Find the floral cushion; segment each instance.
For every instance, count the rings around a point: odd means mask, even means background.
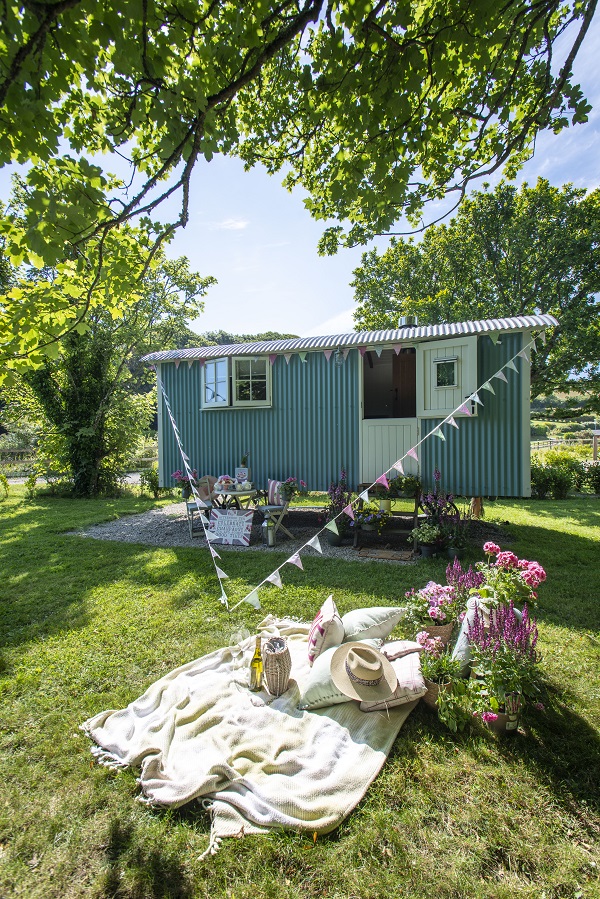
[[[328,648],[340,646],[344,639],[344,628],[332,595],[330,595],[324,603],[312,622],[308,638],[308,657],[311,666],[318,656]]]
[[[360,703],[360,711],[377,711],[408,703],[418,699],[428,691],[421,670],[419,652],[412,652],[391,662],[398,679],[398,684],[392,696],[387,699]]]
[[[405,607],[373,607],[353,610],[342,617],[342,621],[344,628],[344,635],[343,642],[374,638],[386,639],[405,613]]]
[[[285,501],[280,492],[282,482],[280,481],[268,479],[268,488],[267,505],[284,506]]]
[[[338,647],[333,646],[323,652],[316,660],[307,679],[301,685],[301,694],[298,706],[299,710],[311,710],[347,702],[354,701],[340,691],[331,678],[331,659]],[[363,640],[365,644],[379,650],[381,644],[381,640]]]

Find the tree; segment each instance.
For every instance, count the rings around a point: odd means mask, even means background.
[[[399,315],[416,315],[422,324],[543,313],[555,314],[560,324],[550,332],[545,346],[538,346],[532,361],[532,396],[548,395],[556,391],[584,390],[593,399],[600,382],[600,306],[596,296],[600,291],[600,189],[590,193],[567,184],[559,190],[540,178],[535,187],[515,187],[501,182],[494,191],[476,192],[463,202],[456,217],[446,225],[430,227],[419,244],[412,240],[392,240],[389,249],[380,255],[375,250],[365,254],[352,282],[358,304],[354,319],[359,327],[371,329],[397,327]]]
[[[164,199],[179,193],[182,207],[175,221],[155,224],[155,241],[163,240],[188,221],[191,171],[201,157],[209,161],[216,153],[240,155],[249,167],[260,162],[271,172],[286,171],[286,186],[302,185],[308,191],[307,208],[316,219],[350,223],[347,235],[340,224],[326,230],[320,249],[332,253],[338,245],[365,242],[375,233],[388,233],[405,213],[417,224],[425,203],[449,193],[463,197],[471,180],[507,164],[511,173],[532,153],[536,133],[585,121],[589,108],[578,86],[571,83],[571,69],[595,11],[597,0],[510,0],[502,5],[485,0],[425,0],[421,3],[395,0],[253,0],[240,6],[227,0],[105,0],[62,0],[58,2],[4,4],[0,67],[0,163],[35,161],[27,176],[27,213],[19,227],[6,217],[0,223],[12,261],[55,266],[67,258],[98,272],[107,256],[109,236],[134,217],[148,218]],[[21,343],[10,339],[16,318],[0,309],[0,347],[28,362],[37,351],[52,353],[56,336],[74,327],[68,302],[58,308],[49,289],[27,310],[28,338]],[[119,185],[87,156],[115,152],[130,158],[132,181]],[[81,326],[98,296],[75,296]],[[51,305],[52,333],[43,311]]]
[[[21,408],[25,405],[43,415],[45,425],[40,442],[40,453],[49,457],[72,477],[75,496],[93,496],[113,489],[126,461],[153,417],[156,403],[154,391],[147,390],[152,374],[134,363],[139,356],[156,349],[170,349],[187,333],[186,319],[201,312],[204,304],[200,299],[214,279],[201,277],[190,271],[186,257],[168,261],[160,252],[152,269],[146,273],[139,287],[139,297],[128,307],[126,316],[116,318],[99,308],[88,313],[88,328],[80,334],[75,329],[60,341],[57,359],[46,358],[40,367],[22,373],[20,389],[11,391],[13,403]],[[23,396],[23,384],[29,389]]]
[[[235,335],[221,330],[219,331],[206,332],[196,336],[196,344],[200,341],[202,345],[229,345],[243,343],[249,343],[289,339],[297,337],[299,335],[283,334],[276,332],[266,332],[255,334]]]

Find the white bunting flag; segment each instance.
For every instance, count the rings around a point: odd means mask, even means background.
[[[300,352],[299,355],[300,359],[302,363],[307,363],[307,353],[305,352]]]
[[[221,558],[217,551],[210,545],[209,544],[210,553],[211,551],[211,556],[214,558]]]
[[[416,461],[418,461],[418,455],[415,448],[412,448],[408,450],[407,455],[414,459]]]
[[[258,588],[256,588],[250,592],[243,600],[253,606],[257,610],[261,608],[258,592]]]
[[[215,566],[216,571],[219,579],[227,579],[229,576],[216,565]]]
[[[286,354],[284,354],[284,356],[286,363],[287,364],[289,365],[292,354],[288,353]]]
[[[310,539],[307,545],[315,549],[318,553],[322,554],[322,550],[321,545],[319,539],[317,535]]]
[[[223,589],[222,584],[221,585],[221,593],[220,602],[227,608],[225,609],[229,609],[229,605],[226,593]]]
[[[402,462],[402,460],[400,459],[396,461],[392,467],[401,475],[404,475],[404,470]]]
[[[471,411],[466,404],[462,404],[457,411],[468,416],[469,416],[473,415]]]
[[[439,428],[434,430],[434,435],[439,438],[443,441],[447,440],[446,439],[442,431]]]
[[[332,349],[327,349],[323,351],[323,352],[327,361],[329,362],[332,355],[333,351]]]
[[[375,482],[380,484],[386,489],[388,488],[389,484],[388,480],[385,473],[384,473],[377,478]]]
[[[451,415],[447,423],[457,429],[459,429],[459,426],[455,420]]]
[[[219,538],[217,534],[213,531],[208,531],[207,529],[206,534],[206,538],[209,543],[214,540]]]
[[[401,345],[394,345],[393,348],[395,354],[398,355],[399,355],[400,351],[401,351],[402,347]]]
[[[536,340],[535,338],[532,338],[530,342],[530,346],[532,351],[534,351],[537,349]]]
[[[503,372],[500,370],[492,377],[494,377],[498,379],[507,383],[507,379]]]
[[[194,360],[188,360],[187,365],[188,363],[188,370],[189,368],[190,370],[193,365]]]
[[[339,533],[335,520],[332,520],[325,525],[325,529],[327,529],[331,531],[336,534],[340,534]]]
[[[346,360],[348,356],[350,351],[350,347],[344,347],[342,351],[342,355],[344,360]]]
[[[178,359],[176,360],[175,361],[175,367],[177,371],[180,365],[180,360]]]
[[[525,349],[520,350],[517,355],[522,358],[524,358],[529,363],[530,359],[525,350]]]
[[[363,492],[359,494],[359,499],[360,499],[367,503],[369,502],[369,495],[368,490],[364,490]]]
[[[538,336],[540,340],[541,340],[543,345],[546,345],[546,334],[545,330],[542,330]]]
[[[276,587],[282,588],[282,583],[280,574],[277,568],[273,573],[266,578],[266,581],[273,583]]]
[[[495,395],[495,391],[489,380],[482,385],[482,389],[484,389],[490,392]]]
[[[479,396],[477,392],[476,392],[472,395],[471,399],[478,404],[483,406],[483,403]]]
[[[506,367],[516,372],[518,372],[518,370],[514,360],[510,359],[508,363],[507,361]]]
[[[343,510],[344,513],[353,520],[354,520],[355,516],[354,515],[354,511],[351,504],[348,504]]]
[[[383,348],[381,347],[376,347],[375,349],[376,355],[377,353],[378,358],[380,358],[382,353]]]
[[[302,562],[300,556],[298,552],[295,552],[291,557],[287,559],[287,564],[292,564],[304,571]]]
[[[189,464],[190,462],[190,460],[186,453],[182,451],[182,457],[184,461],[185,462]]]

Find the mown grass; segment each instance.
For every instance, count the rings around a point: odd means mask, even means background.
[[[315,842],[308,836],[288,832],[225,842],[217,857],[199,861],[209,833],[209,818],[195,805],[171,812],[151,810],[138,802],[134,772],[112,773],[91,763],[89,743],[77,726],[96,711],[124,706],[169,669],[222,645],[241,624],[252,631],[266,612],[310,618],[330,591],[342,612],[358,606],[395,604],[409,587],[443,577],[445,563],[435,560],[407,566],[339,562],[305,555],[305,572],[286,566],[283,590],[265,590],[261,612],[245,604],[229,615],[222,605],[209,554],[203,549],[163,549],[93,540],[67,534],[74,528],[152,507],[152,501],[131,497],[110,501],[74,501],[40,497],[28,504],[14,486],[8,500],[0,504],[0,631],[0,896],[144,899],[151,897],[310,897],[389,897],[544,897],[554,899],[599,896],[600,847],[600,503],[592,497],[560,502],[489,502],[487,517],[502,524],[516,553],[539,560],[548,571],[539,613],[543,670],[548,684],[547,710],[529,712],[522,735],[502,743],[476,726],[455,738],[424,708],[417,707],[401,731],[386,765],[360,805],[336,832]],[[226,554],[227,589],[233,604],[286,556],[249,552]]]

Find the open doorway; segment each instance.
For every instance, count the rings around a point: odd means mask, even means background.
[[[398,355],[392,350],[382,350],[380,357],[372,350],[365,352],[363,359],[363,419],[416,418],[416,350],[412,347],[402,349]]]

